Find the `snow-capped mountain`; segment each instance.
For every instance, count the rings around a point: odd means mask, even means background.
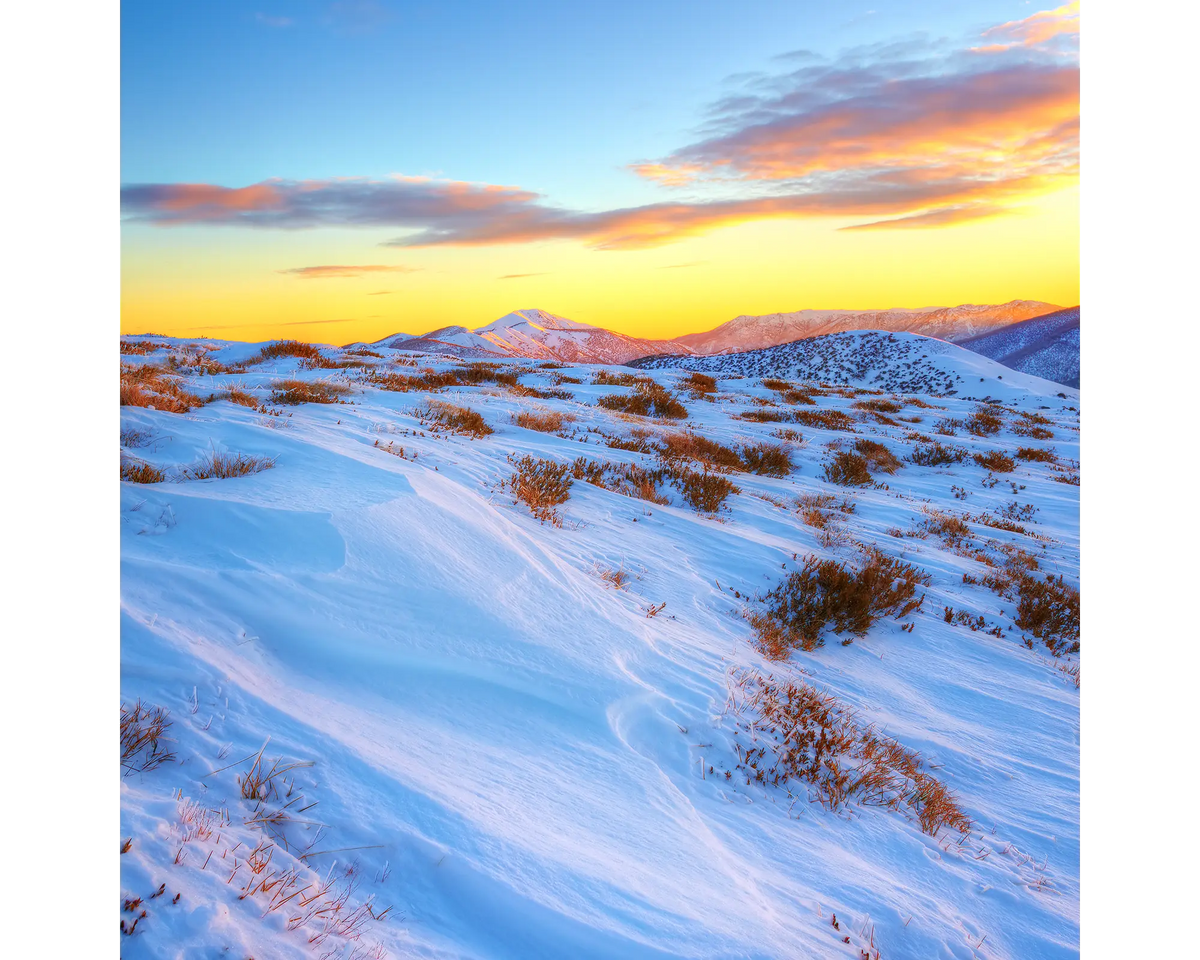
[[[435,330],[421,336],[411,336],[407,334],[395,334],[378,341],[375,345],[388,348],[469,358],[486,358],[508,355],[505,351],[499,350],[489,341],[463,326],[453,325]]]
[[[732,377],[769,377],[849,385],[906,393],[921,393],[934,396],[988,396],[997,399],[1034,394],[1053,394],[1059,387],[1047,379],[1010,369],[982,355],[940,339],[910,333],[867,330],[827,334],[751,351],[703,356],[664,356],[641,358],[628,365],[644,369],[682,369]]]
[[[681,336],[677,341],[698,354],[713,354],[758,349],[810,337],[853,330],[879,330],[917,333],[955,342],[1060,309],[1057,305],[1031,300],[1015,300],[999,305],[964,304],[952,307],[931,307],[916,309],[895,308],[881,311],[805,310],[756,316],[742,315],[709,331]]]
[[[1016,323],[992,333],[960,341],[960,345],[1013,369],[1077,388],[1080,384],[1080,308],[1076,306],[1032,319]]]
[[[510,313],[474,331],[460,326],[446,327],[418,337],[397,334],[379,341],[379,346],[468,357],[507,356],[584,363],[623,363],[642,356],[669,353],[690,353],[691,349],[675,340],[651,340],[632,337],[563,317],[538,309],[522,309]]]

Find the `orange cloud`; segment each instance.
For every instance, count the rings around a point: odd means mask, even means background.
[[[1080,25],[1080,2],[1073,2],[1048,11],[1040,11],[1022,20],[1009,22],[990,28],[984,32],[983,37],[994,40],[992,44],[975,49],[980,52],[993,52],[1005,50],[1018,46],[1037,46],[1046,44],[1059,37],[1078,37]]]
[[[278,272],[297,276],[303,279],[351,278],[376,273],[403,273],[414,272],[420,269],[401,265],[373,265],[324,265],[289,268]]]

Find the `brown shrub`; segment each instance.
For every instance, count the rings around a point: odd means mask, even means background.
[[[323,381],[304,381],[295,379],[276,380],[272,385],[273,391],[270,398],[270,402],[283,405],[296,405],[307,403],[331,404],[342,402],[341,398],[350,393],[350,388],[346,385]]]
[[[722,472],[729,472],[742,468],[742,461],[736,451],[717,442],[693,432],[674,432],[663,435],[660,442],[659,454],[666,461],[690,460],[701,464],[705,470],[714,470]]]
[[[1016,458],[1023,461],[1053,463],[1057,463],[1057,456],[1053,451],[1029,447],[1020,447],[1015,454]]]
[[[472,409],[430,399],[425,405],[416,409],[413,414],[424,424],[435,432],[444,430],[459,435],[463,435],[478,439],[491,435],[494,431],[487,423],[480,413]]]
[[[598,404],[603,408],[641,416],[650,416],[669,419],[683,419],[687,417],[687,410],[671,392],[656,382],[647,380],[638,383],[633,394],[604,396],[599,399]]]
[[[212,450],[194,466],[186,468],[183,472],[184,478],[196,480],[236,478],[260,472],[275,467],[276,458],[238,453],[222,453]]]
[[[574,478],[625,496],[664,505],[670,502],[668,498],[660,493],[658,488],[667,475],[666,469],[650,470],[636,465],[604,463],[580,457],[572,463],[572,474]]]
[[[318,360],[323,356],[317,348],[310,344],[294,340],[281,340],[266,345],[250,358],[243,362],[240,366],[252,366],[268,360],[278,359],[286,357],[294,357],[312,360]]]
[[[903,408],[901,404],[891,400],[879,398],[855,401],[852,405],[854,408],[865,412],[878,413],[899,413]]]
[[[1016,577],[1016,582],[1019,593],[1017,612],[1014,622],[1017,627],[1042,640],[1055,655],[1077,652],[1080,646],[1080,592],[1060,576],[1048,574],[1041,580],[1027,573]]]
[[[132,406],[156,409],[174,413],[185,413],[206,403],[203,399],[183,389],[176,378],[167,374],[163,368],[152,364],[144,364],[133,366],[122,366],[120,381],[120,402],[122,406]]]
[[[762,385],[766,388],[776,392],[783,392],[792,389],[792,384],[785,380],[774,378],[763,378]]]
[[[963,425],[969,433],[978,436],[990,435],[999,432],[1003,425],[1003,420],[994,408],[987,406],[979,406]]]
[[[121,480],[135,483],[146,484],[163,482],[166,478],[162,471],[148,463],[129,457],[122,457],[120,467]]]
[[[165,349],[169,346],[165,343],[149,341],[126,340],[122,339],[120,342],[120,353],[123,355],[146,355],[159,349]]]
[[[846,564],[813,556],[806,557],[800,570],[793,571],[762,599],[766,609],[748,614],[764,655],[776,659],[785,659],[794,647],[810,650],[824,644],[824,631],[829,627],[836,633],[863,636],[880,616],[891,615],[901,618],[919,608],[924,598],[915,599],[917,587],[931,582],[929,576],[917,568],[873,550],[858,571]]]
[[[990,451],[983,454],[977,453],[973,455],[974,461],[979,465],[995,473],[1003,473],[1012,472],[1015,468],[1015,461],[1000,451]]]
[[[862,486],[872,483],[873,479],[869,471],[867,461],[864,457],[854,453],[846,452],[836,452],[832,459],[824,464],[822,477],[829,482],[846,486]]]
[[[904,465],[884,444],[863,438],[855,442],[855,450],[864,458],[871,469],[880,471],[889,474],[893,474]]]
[[[764,476],[785,477],[791,473],[793,466],[790,452],[785,445],[766,442],[760,442],[752,445],[746,445],[741,448],[740,456],[745,469],[749,472]]]
[[[215,395],[210,399],[217,400],[225,400],[235,404],[255,409],[259,408],[259,402],[257,398],[246,390],[236,387],[232,387]]]
[[[556,508],[568,500],[573,481],[568,464],[525,455],[518,459],[510,456],[509,461],[517,468],[505,484],[517,501],[526,503],[535,518],[559,528],[562,524],[562,519]]]
[[[1052,431],[1044,427],[1022,421],[1015,424],[1012,428],[1012,432],[1018,436],[1026,437],[1031,439],[1048,440],[1054,439],[1054,435]]]
[[[947,464],[964,462],[968,452],[961,448],[933,441],[927,444],[915,447],[909,458],[912,463],[923,466],[939,466]]]
[[[796,411],[793,416],[794,421],[807,426],[839,431],[854,432],[855,420],[845,412],[834,410],[812,411]]]
[[[804,388],[792,389],[782,392],[781,399],[786,403],[794,405],[816,405],[816,401],[811,390]]]
[[[165,748],[164,744],[171,742],[165,733],[171,724],[167,711],[161,707],[145,705],[139,698],[131,707],[122,703],[120,711],[120,732],[121,766],[125,775],[135,772],[145,772],[174,759],[175,755]]]
[[[922,755],[855,721],[849,711],[834,699],[803,683],[783,682],[753,673],[738,673],[732,677],[744,699],[733,699],[740,729],[752,735],[754,743],[747,749],[737,742],[738,768],[750,782],[773,786],[793,780],[806,784],[823,806],[836,811],[854,799],[868,806],[879,806],[915,817],[924,833],[936,836],[944,826],[967,834],[972,824],[944,783],[927,771]]]
[[[714,473],[703,473],[684,468],[677,468],[668,471],[671,483],[680,493],[685,501],[697,512],[707,514],[714,514],[722,507],[728,495],[741,492],[739,488],[725,476]]]
[[[709,395],[717,393],[717,382],[714,377],[697,372],[692,372],[679,383],[681,387],[687,389],[694,395]]]
[[[521,427],[546,433],[558,433],[563,429],[564,423],[575,420],[573,416],[551,411],[540,412],[528,411],[523,411],[515,415],[514,422]]]
[[[614,373],[608,370],[599,370],[593,377],[592,384],[597,385],[622,386],[631,387],[650,385],[656,383],[652,378],[626,373]]]

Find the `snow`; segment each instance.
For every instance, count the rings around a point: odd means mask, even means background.
[[[927,570],[934,578],[912,634],[883,619],[865,637],[768,664],[753,647],[742,598],[772,586],[795,553],[847,557],[846,548],[824,548],[785,500],[803,492],[848,493],[818,478],[832,431],[804,428],[790,477],[735,476],[741,491],[717,518],[628,498],[576,481],[560,528],[538,522],[500,490],[511,454],[648,463],[645,455],[607,447],[591,429],[626,435],[633,423],[594,404],[623,388],[591,384],[598,366],[545,370],[522,366],[521,384],[569,389],[573,399],[533,399],[487,386],[447,388],[437,398],[479,409],[496,432],[483,440],[429,433],[413,413],[428,396],[379,390],[338,372],[355,389],[350,403],[291,407],[277,416],[218,400],[186,414],[122,407],[122,426],[153,433],[151,444],[124,451],[171,472],[213,448],[278,458],[274,468],[238,479],[121,485],[122,697],[169,708],[174,761],[122,779],[122,897],[142,898],[147,915],[121,944],[126,959],[186,957],[859,957],[873,940],[882,957],[1078,957],[1079,932],[1079,694],[1045,650],[943,622],[945,604],[1011,624],[1005,601],[961,579],[979,565],[926,539],[887,537],[889,527],[913,528],[926,506],[982,512],[1016,500],[1036,504],[1037,549],[1052,568],[1079,582],[1078,491],[1042,464],[1024,464],[990,488],[980,466],[905,467],[880,487],[856,490],[847,528]],[[734,766],[729,672],[740,667],[808,681],[932,761],[976,824],[969,838],[929,837],[896,812],[853,805],[837,813],[720,775]],[[359,940],[328,934],[317,920],[289,931],[290,909],[269,910],[270,892],[239,897],[251,871],[231,861],[267,838],[237,787],[261,747],[264,758],[313,762],[291,772],[299,809],[265,872],[295,870],[299,886],[329,881],[348,893],[342,915],[367,903],[386,920],[365,920]],[[1051,418],[1054,441],[956,435],[951,442],[978,451],[1044,445],[1068,462],[1078,457],[1078,395],[932,340],[929,362],[974,382],[920,410],[924,424],[975,410],[968,393]],[[752,374],[725,368],[715,403],[686,397],[691,427],[724,443],[768,438],[773,426],[733,418],[773,394]],[[188,388],[203,395],[235,383],[265,398],[274,377],[327,378],[283,358],[235,375],[189,378]],[[577,416],[564,437],[517,428],[513,414],[543,407]],[[903,452],[903,431],[864,421],[856,429]],[[620,592],[597,577],[597,566],[623,567],[636,577]],[[199,811],[212,811],[212,834],[184,840]],[[215,343],[215,358],[250,357],[255,345]],[[853,412],[852,400],[829,395],[820,407]],[[647,373],[675,390],[679,369]],[[1031,547],[1027,537],[988,532]]]
[[[963,341],[961,345],[1014,369],[1078,388],[1080,384],[1080,307],[1075,307],[1034,319],[1014,324],[993,333]]]

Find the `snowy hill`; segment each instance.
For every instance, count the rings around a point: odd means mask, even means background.
[[[1012,369],[1078,388],[1080,384],[1080,307],[1074,307],[1017,323],[996,332],[960,341],[961,346],[994,360]]]
[[[681,336],[678,340],[700,355],[742,351],[772,346],[804,338],[853,330],[879,330],[916,333],[953,341],[980,334],[1057,309],[1055,305],[1037,301],[1015,300],[1001,305],[982,305],[966,304],[953,307],[932,307],[920,309],[892,309],[879,311],[810,310],[755,316],[740,316],[709,331]]]
[[[737,353],[687,357],[664,356],[641,358],[628,365],[643,369],[686,369],[713,375],[747,377],[775,377],[853,385],[875,389],[942,396],[960,395],[978,397],[1009,398],[1029,394],[1052,394],[1062,390],[1059,384],[1012,370],[967,349],[945,341],[909,333],[885,333],[877,331],[858,331],[820,336],[767,348]]]
[[[858,333],[787,345],[771,372],[819,370],[839,387],[763,382],[743,355],[676,359],[672,369],[435,359],[388,349],[153,339],[121,345],[121,955],[128,960],[192,957],[325,958],[817,958],[1077,958],[1079,954],[1079,404],[1074,393],[941,342],[905,334]],[[795,623],[780,600],[821,561],[887,572],[872,588],[872,619]],[[676,367],[714,363],[715,384]],[[515,322],[493,335],[539,338]],[[902,393],[878,393],[850,385],[886,382]]]
[[[653,354],[690,352],[689,348],[671,340],[651,340],[632,337],[569,319],[538,309],[523,309],[511,313],[473,331],[461,326],[448,327],[415,338],[402,334],[386,337],[378,343],[393,348],[480,358],[501,356],[570,362],[619,364],[635,358]]]

